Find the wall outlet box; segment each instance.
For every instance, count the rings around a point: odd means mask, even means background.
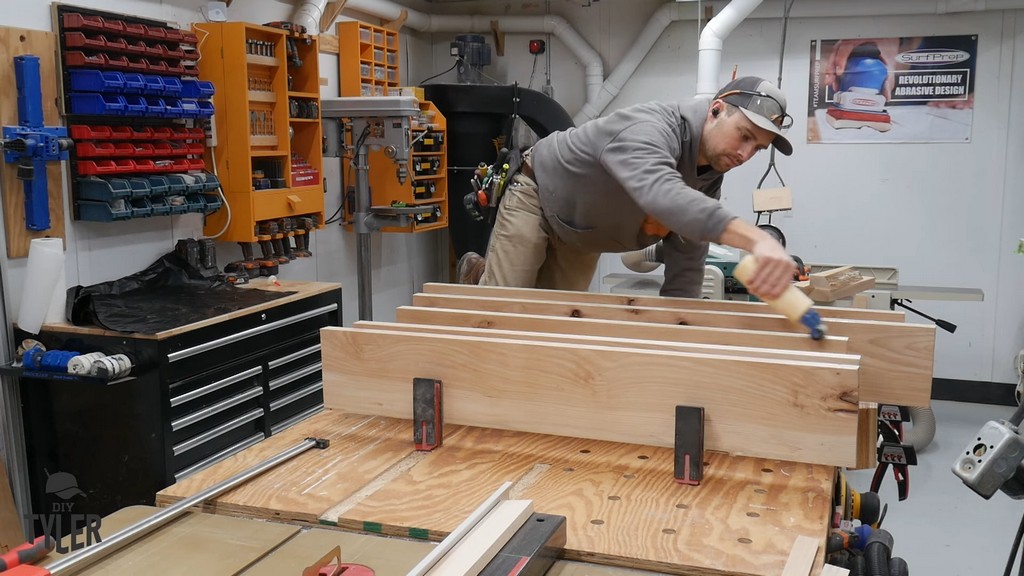
[[[227,21],[227,5],[225,1],[212,0],[207,2],[206,13],[207,19],[212,22],[220,22]]]

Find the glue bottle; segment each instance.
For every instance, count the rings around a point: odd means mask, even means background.
[[[813,308],[813,302],[809,297],[794,286],[790,284],[783,293],[775,300],[764,300],[769,306],[792,321],[804,325],[810,330],[810,334],[813,339],[819,340],[824,336],[825,328],[818,313]],[[743,257],[734,269],[734,276],[745,285],[756,270],[756,261],[753,256],[748,255]]]

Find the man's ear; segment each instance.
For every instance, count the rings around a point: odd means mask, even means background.
[[[720,111],[717,107],[713,107],[711,110],[711,112],[712,116],[717,118],[719,115]]]

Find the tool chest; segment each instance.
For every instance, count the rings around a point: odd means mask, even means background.
[[[38,338],[50,349],[127,354],[134,362],[129,376],[111,381],[60,374],[42,378],[37,374],[20,377],[33,513],[69,515],[62,528],[70,527],[70,514],[108,514],[131,504],[153,504],[156,492],[323,409],[323,398],[319,329],[341,324],[341,288],[333,283],[296,283],[299,292],[268,303],[154,335],[124,335],[96,328],[46,325]],[[72,473],[85,497],[68,500],[47,491],[47,478],[58,472]],[[286,282],[281,290],[292,290]]]
[[[73,6],[57,5],[55,11],[60,50],[62,107],[75,145],[70,152],[69,168],[75,219],[105,222],[194,212],[209,214],[221,209],[220,183],[206,159],[206,133],[204,127],[214,115],[214,84],[198,79],[200,37],[194,32],[170,27],[166,23]],[[167,186],[150,175],[163,175],[183,186]]]

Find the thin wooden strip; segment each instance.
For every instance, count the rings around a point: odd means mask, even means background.
[[[770,314],[778,314],[765,303],[759,302],[669,297],[521,288],[439,283],[425,283],[422,289],[424,293],[555,301],[685,309]],[[905,313],[901,311],[875,310],[821,306],[815,308],[823,318],[836,318],[898,322],[905,322]]]
[[[526,521],[533,511],[532,500],[506,500],[499,503],[463,538],[426,574],[430,576],[477,576],[480,572],[496,555]]]
[[[396,321],[406,323],[429,324],[478,328],[578,334],[583,335],[649,339],[719,345],[754,347],[844,354],[848,352],[848,338],[829,335],[817,342],[801,334],[785,332],[765,332],[736,329],[690,326],[633,321],[626,321],[484,311],[425,307],[403,306],[396,309]]]
[[[819,546],[819,541],[802,535],[796,538],[796,540],[791,549],[790,554],[781,576],[810,576],[811,571]]]
[[[935,327],[926,325],[837,319],[824,319],[829,334],[851,337],[848,353],[862,355],[861,397],[864,401],[926,407],[930,406],[935,335]],[[513,313],[520,313],[633,321],[765,331],[807,333],[805,328],[776,315],[702,311],[566,302],[552,302],[516,299],[479,298],[433,294],[416,294],[413,298],[413,305]]]
[[[544,342],[561,342],[601,346],[635,348],[722,355],[749,358],[818,362],[827,362],[855,366],[859,365],[860,357],[855,355],[781,350],[766,348],[743,347],[616,337],[602,337],[562,333],[548,333],[517,330],[502,330],[416,324],[358,321],[353,324],[353,328],[364,328],[393,331],[450,334],[484,338],[506,338]]]
[[[830,363],[790,362],[661,351],[478,338],[437,334],[408,334],[365,329],[325,328],[320,332],[323,349],[325,406],[344,411],[402,418],[412,413],[411,383],[414,377],[438,378],[444,382],[445,422],[661,446],[674,445],[674,406],[678,404],[705,406],[707,417],[705,442],[707,449],[739,454],[845,466],[857,466],[857,368]]]

